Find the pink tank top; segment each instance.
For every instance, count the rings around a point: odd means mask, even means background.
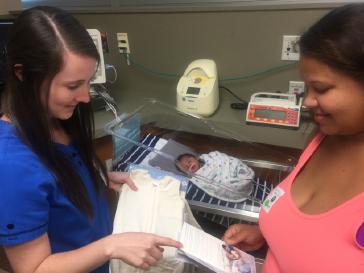
[[[302,213],[295,205],[291,197],[291,186],[297,174],[317,148],[325,136],[318,133],[301,156],[297,165],[288,177],[273,190],[263,203],[260,215],[259,225],[269,246],[262,273],[364,273],[364,248],[360,241],[359,233],[363,232],[364,214],[364,192],[338,206],[324,213],[313,215]]]

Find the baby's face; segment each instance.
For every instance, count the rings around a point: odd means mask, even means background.
[[[196,157],[190,156],[183,156],[180,160],[179,162],[181,166],[182,170],[183,170],[190,173],[195,173],[200,167],[200,163]]]

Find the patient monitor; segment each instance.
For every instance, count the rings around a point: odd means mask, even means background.
[[[88,32],[96,46],[97,49],[100,57],[100,62],[99,62],[97,71],[90,83],[93,84],[101,84],[106,82],[106,77],[104,59],[102,46],[101,35],[99,30],[95,29],[87,29]]]
[[[200,59],[194,61],[189,65],[180,79],[177,86],[177,107],[179,111],[205,116],[209,116],[213,114],[217,108],[219,103],[219,96],[218,79],[216,63],[212,60],[206,59]]]

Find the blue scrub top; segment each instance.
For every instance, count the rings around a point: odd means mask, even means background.
[[[72,145],[55,144],[70,160],[81,177],[86,187],[94,212],[94,217],[90,218],[73,205],[60,188],[51,172],[45,167],[39,159],[18,137],[15,129],[11,123],[0,120],[0,206],[1,210],[0,217],[0,245],[10,246],[27,242],[32,240],[47,232],[49,237],[52,253],[68,251],[82,247],[111,233],[111,218],[107,198],[106,189],[99,194],[94,189],[91,177],[76,148]],[[108,273],[108,263],[91,272],[96,273]]]

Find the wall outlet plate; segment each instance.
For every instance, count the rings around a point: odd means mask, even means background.
[[[289,81],[289,88],[288,92],[289,94],[293,94],[302,95],[305,91],[305,83],[302,81]]]
[[[282,47],[282,51],[281,60],[299,60],[300,53],[299,48],[299,43],[300,36],[296,35],[284,35],[283,38]]]
[[[119,50],[120,53],[125,53],[130,54],[130,49],[129,44],[128,37],[127,33],[117,33],[117,46]]]

